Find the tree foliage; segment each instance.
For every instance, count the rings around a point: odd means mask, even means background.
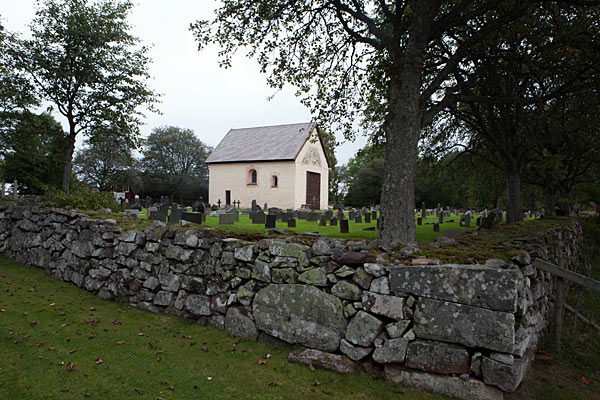
[[[124,178],[126,173],[134,164],[134,160],[132,152],[135,148],[135,143],[129,140],[118,133],[116,127],[102,127],[97,128],[104,132],[94,132],[93,137],[85,141],[86,147],[77,151],[74,160],[74,172],[83,182],[96,188],[102,191],[106,191],[117,185],[124,186],[128,186],[128,182]]]
[[[197,138],[192,130],[171,126],[155,128],[144,143],[142,165],[143,171],[142,178],[144,182],[144,191],[154,196],[161,195],[177,196],[181,198],[184,194],[207,197],[208,189],[208,167],[205,162],[212,149]]]
[[[44,186],[60,186],[62,178],[63,149],[65,140],[65,135],[61,126],[53,117],[46,113],[38,115],[26,112],[19,116],[15,126],[5,131],[0,146],[3,160],[2,171],[2,179],[9,181],[17,179],[22,186],[21,193],[26,194],[42,194]]]
[[[158,97],[147,85],[149,60],[147,53],[148,48],[139,45],[139,40],[129,33],[128,15],[133,5],[129,0],[38,0],[38,9],[31,25],[32,39],[20,39],[9,48],[11,57],[15,60],[14,70],[27,76],[35,90],[34,94],[42,100],[52,103],[56,110],[66,118],[69,126],[65,150],[65,159],[63,177],[63,190],[68,192],[75,140],[78,135],[104,132],[99,126],[116,126],[124,137],[136,137],[141,115],[138,107],[145,106],[152,108]]]

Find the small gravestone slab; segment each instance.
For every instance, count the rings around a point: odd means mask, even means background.
[[[496,216],[495,212],[490,212],[486,218],[481,221],[481,223],[478,229],[490,229],[493,225],[495,219],[497,215]]]
[[[356,218],[356,212],[354,211],[349,211],[348,216],[349,219],[352,220]]]
[[[295,228],[296,226],[296,220],[292,218],[287,221],[288,224],[288,228]]]
[[[268,215],[266,216],[266,220],[265,227],[268,228],[275,228],[276,226],[276,215]]]
[[[183,220],[196,224],[200,224],[205,221],[205,214],[197,213],[182,213],[181,218]]]
[[[373,219],[377,219],[377,213],[379,213],[375,210],[371,211],[371,218]]]
[[[168,222],[171,223],[179,223],[182,213],[180,209],[173,209],[168,217]]]
[[[324,215],[320,215],[319,224],[319,226],[326,226],[327,224],[327,216],[323,214]]]
[[[440,230],[439,223],[434,223],[433,226],[433,231],[436,232],[440,232]]]
[[[444,222],[444,213],[442,212],[441,211],[438,215],[438,222],[439,224],[443,224]]]
[[[319,219],[319,215],[320,214],[311,212],[307,214],[307,218],[306,218],[308,222],[312,222],[320,220]]]
[[[339,210],[337,214],[336,213],[336,217],[338,220],[342,220],[346,218],[345,217],[344,210]]]
[[[308,216],[308,212],[304,211],[298,211],[297,214],[297,218],[299,219],[306,220]]]
[[[349,233],[349,227],[348,220],[340,220],[340,233]]]
[[[364,217],[365,217],[365,223],[371,223],[371,214],[367,213],[366,213]]]
[[[362,223],[362,217],[359,213],[359,215],[355,217],[355,223]]]
[[[252,212],[255,212],[259,210],[259,208],[257,204],[256,200],[252,200],[251,207]]]
[[[421,226],[423,221],[422,218],[423,217],[418,217],[417,220],[417,225]]]
[[[219,214],[219,225],[227,225],[234,224],[235,220],[235,214],[231,214],[223,213],[224,214]]]
[[[250,215],[252,222],[252,224],[265,224],[266,220],[266,217],[263,211],[258,211],[256,212],[255,212]]]
[[[330,221],[330,226],[337,226],[337,219],[336,217],[332,217],[329,221]]]
[[[478,226],[480,226],[482,221],[482,217],[480,216],[479,215],[476,219],[476,226],[480,227]]]

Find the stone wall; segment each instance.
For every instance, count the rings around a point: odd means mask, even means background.
[[[386,253],[395,246],[378,240],[370,243],[321,238],[308,245],[297,238],[251,242],[219,236],[204,230],[168,230],[160,221],[144,232],[122,230],[114,220],[99,220],[69,211],[0,206],[0,252],[23,264],[43,268],[57,278],[74,284],[108,300],[113,299],[156,313],[169,313],[217,327],[242,338],[272,342],[281,345],[298,344],[308,348],[290,353],[290,360],[348,372],[360,367],[396,383],[463,398],[502,398],[504,392],[515,391],[532,363],[539,336],[543,333],[552,304],[550,275],[533,267],[531,261],[534,256],[565,267],[577,261],[577,245],[582,229],[574,222],[559,231],[546,232],[504,244],[516,254],[510,261],[489,260],[483,265],[385,265]],[[415,251],[407,247],[405,253]]]

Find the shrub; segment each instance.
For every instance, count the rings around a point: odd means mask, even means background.
[[[54,187],[45,187],[44,199],[46,203],[56,207],[71,207],[75,209],[90,210],[97,210],[109,208],[114,211],[118,210],[119,206],[116,202],[112,193],[106,192],[94,191],[86,185],[82,183],[77,182],[72,185],[70,192],[66,193],[59,189]]]

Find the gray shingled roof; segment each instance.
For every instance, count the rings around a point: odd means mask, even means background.
[[[315,128],[315,123],[301,123],[295,124],[238,129],[231,129],[207,159],[205,163],[218,163],[252,161],[294,160],[306,141],[310,133]]]

